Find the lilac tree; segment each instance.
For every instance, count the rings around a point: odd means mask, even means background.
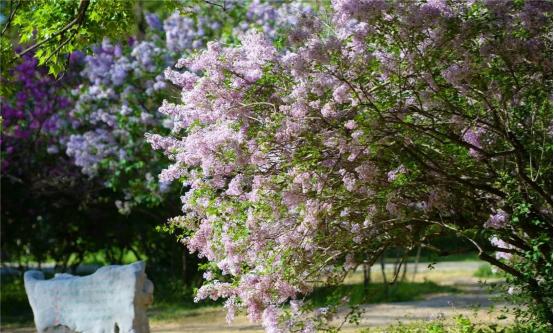
[[[79,171],[58,148],[59,141],[64,138],[70,119],[66,117],[71,106],[71,100],[65,92],[74,84],[79,65],[79,54],[72,54],[70,69],[62,80],[57,80],[52,76],[47,74],[47,68],[38,66],[38,61],[32,54],[24,55],[21,63],[10,70],[10,76],[3,79],[2,85],[9,85],[13,93],[3,95],[0,101],[2,120],[1,164],[2,204],[2,260],[16,260],[24,256],[34,256],[39,263],[50,256],[63,261],[63,255],[57,256],[59,250],[68,250],[64,241],[53,245],[51,238],[63,231],[67,231],[66,220],[59,211],[76,202],[67,199],[77,193],[81,194],[98,184],[82,184]],[[75,209],[75,215],[79,214]]]
[[[12,177],[17,177],[17,170],[22,166],[17,164],[30,160],[25,157],[29,152],[27,148],[30,144],[32,149],[35,154],[40,150],[56,153],[56,149],[53,145],[56,140],[51,138],[49,142],[44,140],[45,136],[40,134],[54,134],[62,132],[66,124],[65,119],[59,116],[58,110],[68,109],[71,103],[69,98],[60,93],[65,82],[55,80],[43,71],[37,70],[38,61],[31,55],[26,55],[20,64],[13,69],[14,81],[9,83],[18,87],[17,91],[10,96],[6,95],[2,97],[2,123],[3,127],[2,146],[3,155],[2,164],[2,173],[10,173]]]
[[[148,134],[148,141],[167,155],[173,163],[159,175],[163,182],[178,181],[191,188],[182,198],[184,215],[169,220],[172,226],[182,229],[187,246],[211,262],[204,286],[198,290],[197,298],[225,298],[230,320],[237,308],[245,308],[251,320],[262,321],[267,331],[313,331],[324,326],[334,307],[313,312],[303,300],[317,284],[336,284],[365,260],[374,261],[390,245],[412,248],[426,244],[439,230],[449,230],[474,244],[481,258],[500,268],[528,299],[532,317],[545,323],[552,322],[552,100],[552,65],[551,14],[548,2],[493,1],[449,2],[439,1],[403,2],[335,0],[330,14],[302,15],[288,33],[288,40],[275,43],[255,30],[243,33],[235,46],[210,41],[206,51],[178,60],[175,70],[168,70],[165,75],[181,89],[182,103],[164,102],[159,111],[173,119],[171,135]]]
[[[140,255],[147,252],[152,268],[154,261],[167,259],[166,248],[174,244],[162,241],[154,229],[155,224],[178,212],[177,186],[169,196],[169,184],[158,182],[155,176],[167,163],[161,153],[153,152],[143,138],[146,131],[169,132],[166,128],[171,126],[171,120],[158,114],[156,110],[163,98],[175,98],[179,91],[167,89],[163,71],[180,57],[203,48],[209,39],[232,40],[235,32],[244,30],[254,25],[273,37],[279,23],[298,5],[267,4],[256,1],[227,4],[224,12],[212,4],[204,3],[175,12],[163,21],[152,13],[144,15],[148,28],[142,34],[123,43],[106,40],[85,57],[82,71],[74,66],[57,78],[48,74],[47,69],[30,53],[23,55],[22,62],[3,79],[6,92],[2,97],[3,136],[2,141],[2,187],[8,194],[2,196],[3,235],[9,234],[12,241],[3,242],[3,258],[12,260],[29,255],[40,262],[49,257],[63,263],[73,254],[82,259],[83,253],[104,250],[111,262],[117,262],[123,251],[131,250]],[[111,215],[117,210],[124,215]],[[53,242],[61,245],[54,250]],[[118,242],[113,239],[114,234],[119,236]],[[74,63],[76,53],[69,60]],[[148,246],[156,242],[163,245]],[[164,253],[150,253],[158,250]]]
[[[1,253],[3,261],[18,262],[23,267],[28,260],[40,263],[53,260],[62,271],[73,268],[83,261],[86,254],[102,251],[109,262],[121,262],[122,255],[129,251],[148,253],[157,252],[154,258],[159,262],[167,259],[167,248],[176,247],[172,242],[163,242],[152,227],[152,218],[143,214],[135,214],[128,217],[119,214],[113,203],[115,194],[96,178],[88,179],[65,153],[63,148],[72,127],[79,120],[69,114],[74,104],[69,93],[76,85],[81,67],[82,54],[76,53],[71,55],[71,64],[64,75],[57,78],[47,73],[48,68],[38,65],[38,61],[30,54],[23,57],[21,64],[12,69],[8,78],[4,78],[3,84],[9,85],[13,93],[3,95],[0,103],[2,111],[2,142],[1,146],[2,168],[0,175],[2,191],[1,202]],[[149,246],[157,241],[161,245]]]
[[[74,90],[75,106],[71,112],[71,117],[76,120],[69,136],[61,145],[60,149],[65,150],[86,177],[101,179],[109,187],[123,195],[115,202],[122,213],[127,214],[136,206],[156,206],[162,202],[170,189],[169,183],[154,177],[168,164],[162,154],[152,151],[144,138],[144,132],[169,133],[173,120],[158,113],[157,109],[164,99],[177,101],[179,92],[167,85],[163,72],[183,55],[188,55],[204,48],[208,40],[219,39],[230,41],[236,33],[255,26],[271,38],[276,37],[276,30],[296,16],[290,14],[302,8],[306,11],[310,9],[296,4],[291,5],[254,1],[250,3],[228,3],[224,11],[208,3],[188,8],[185,14],[176,11],[162,21],[156,14],[148,13],[144,16],[148,26],[143,40],[131,38],[127,44],[114,43],[106,39],[85,60],[85,67],[81,74],[83,79],[78,88]]]

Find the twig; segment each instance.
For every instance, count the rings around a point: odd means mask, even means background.
[[[206,0],[204,0],[204,2],[210,5],[211,5],[222,8],[224,12],[225,11],[226,11],[225,1],[223,1],[223,5],[210,1]]]
[[[20,4],[21,4],[21,1],[17,1],[17,3],[13,9],[13,11],[11,8],[13,1],[10,1],[10,14],[5,26],[4,27],[1,32],[0,34],[2,37],[10,25]]]
[[[44,62],[45,63],[47,62],[55,55],[66,45],[73,39],[74,39],[77,34],[80,27],[81,27],[82,21],[81,21],[77,27],[77,28],[70,37],[65,40],[54,50],[52,54],[50,54]]]

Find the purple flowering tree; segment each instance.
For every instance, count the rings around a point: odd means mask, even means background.
[[[38,65],[36,59],[30,54],[23,57],[21,64],[11,69],[10,81],[5,81],[14,93],[3,95],[1,100],[2,120],[2,144],[1,148],[2,166],[0,177],[2,190],[1,202],[1,248],[2,262],[18,262],[23,270],[27,260],[36,262],[55,261],[58,270],[65,271],[76,267],[87,254],[102,252],[109,262],[119,263],[127,252],[132,252],[138,257],[148,255],[151,271],[179,273],[180,266],[169,267],[169,263],[181,259],[183,249],[166,236],[154,231],[153,225],[171,214],[154,208],[126,215],[120,214],[113,202],[125,195],[106,187],[102,178],[84,176],[81,170],[65,152],[70,136],[82,119],[72,112],[75,106],[70,91],[75,88],[81,78],[83,56],[77,52],[71,56],[71,65],[63,76],[57,78],[47,73],[48,68]],[[183,273],[189,282],[195,278],[196,270],[192,265]]]
[[[17,84],[18,88],[12,96],[2,96],[2,150],[3,154],[2,163],[2,173],[17,178],[18,169],[23,160],[28,160],[26,155],[30,153],[35,154],[42,150],[55,154],[57,150],[55,146],[56,141],[56,135],[63,131],[66,124],[59,111],[68,109],[70,105],[70,99],[58,93],[64,85],[64,81],[57,81],[52,77],[47,75],[44,71],[37,68],[38,61],[31,55],[23,56],[23,61],[13,69],[14,81],[10,84]],[[47,149],[43,149],[46,144]]]
[[[172,119],[157,112],[158,107],[164,99],[178,101],[179,91],[166,83],[176,77],[174,71],[164,71],[182,56],[190,54],[205,47],[208,40],[219,39],[231,40],[233,35],[225,35],[228,30],[235,34],[254,26],[265,32],[269,38],[275,37],[277,28],[286,24],[294,17],[292,13],[299,10],[309,11],[309,7],[293,4],[267,3],[255,1],[242,3],[229,3],[224,12],[216,9],[208,3],[188,9],[189,13],[185,15],[177,11],[162,21],[157,15],[150,13],[145,14],[145,20],[148,26],[143,40],[130,39],[126,45],[113,43],[106,39],[94,49],[94,53],[85,58],[85,67],[81,74],[83,81],[73,93],[75,97],[75,106],[70,113],[73,120],[71,134],[60,148],[66,151],[86,177],[102,179],[108,187],[123,195],[115,201],[121,213],[127,214],[136,206],[157,206],[166,198],[170,183],[154,177],[168,164],[161,153],[153,151],[143,137],[145,132],[169,133],[174,125]]]
[[[530,315],[544,323],[552,323],[552,65],[551,14],[549,5],[543,2],[481,1],[447,3],[443,1],[404,2],[334,0],[330,14],[302,15],[288,34],[288,41],[276,48],[270,39],[255,30],[241,34],[235,46],[210,41],[206,51],[178,60],[176,69],[165,74],[181,89],[182,103],[164,102],[159,111],[173,120],[171,135],[148,134],[148,141],[167,155],[172,164],[159,175],[162,182],[179,181],[191,189],[181,198],[185,215],[172,218],[171,225],[182,228],[188,248],[211,262],[204,286],[198,290],[197,299],[224,299],[230,321],[237,309],[246,309],[251,321],[261,321],[269,333],[285,330],[311,332],[323,327],[333,308],[312,312],[305,298],[316,285],[337,283],[364,261],[373,262],[391,245],[409,248],[427,244],[440,229],[449,231],[473,243],[482,259],[503,270],[511,284],[517,284],[529,303]]]
[[[2,203],[2,259],[16,260],[24,256],[34,256],[39,263],[50,256],[62,263],[65,259],[63,252],[68,249],[68,245],[64,240],[52,245],[52,238],[64,239],[59,232],[67,234],[67,219],[59,212],[69,206],[77,207],[80,201],[67,199],[79,194],[83,198],[85,193],[99,185],[93,183],[83,184],[79,171],[59,148],[59,143],[64,137],[70,120],[67,116],[71,107],[71,100],[67,94],[68,89],[75,84],[76,73],[79,69],[79,53],[74,53],[71,58],[71,66],[62,79],[57,79],[47,73],[47,68],[37,66],[38,61],[31,53],[24,56],[20,64],[11,69],[10,80],[2,82],[12,88],[13,93],[3,95],[0,102],[2,121],[1,161]],[[75,208],[75,215],[80,215]]]
[[[104,251],[111,262],[117,262],[124,251],[130,250],[140,255],[154,248],[165,252],[167,245],[151,247],[151,243],[174,244],[160,239],[153,229],[154,225],[179,211],[176,189],[167,201],[169,184],[158,181],[155,175],[168,164],[161,153],[152,151],[144,138],[145,131],[168,132],[172,121],[155,111],[164,98],[177,100],[178,90],[168,90],[163,71],[180,57],[205,47],[207,40],[223,38],[232,41],[232,34],[255,26],[272,37],[280,23],[289,21],[288,15],[300,5],[267,4],[255,1],[229,4],[224,13],[206,2],[184,14],[176,12],[163,21],[153,14],[145,14],[145,20],[149,27],[139,38],[129,38],[128,43],[114,43],[106,39],[85,57],[82,70],[74,66],[56,78],[47,74],[47,70],[32,53],[25,54],[20,65],[11,70],[9,77],[12,81],[3,84],[7,92],[2,98],[2,119],[3,123],[2,152],[2,235],[10,235],[10,241],[3,241],[3,259],[15,260],[29,255],[39,262],[52,258],[66,268],[70,255],[76,254],[76,265],[86,252]],[[149,253],[150,263],[162,257],[167,253]],[[70,59],[70,63],[75,63],[76,53]],[[114,210],[124,214],[114,216]]]

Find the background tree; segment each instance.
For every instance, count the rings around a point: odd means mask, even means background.
[[[155,13],[145,12],[142,31],[122,42],[105,39],[100,44],[84,48],[93,50],[87,55],[77,52],[71,54],[71,65],[57,78],[31,53],[23,55],[24,62],[8,72],[4,85],[13,88],[2,97],[3,137],[2,203],[3,233],[3,261],[56,261],[60,270],[73,269],[92,254],[103,253],[107,263],[120,263],[129,252],[141,259],[148,258],[148,273],[171,273],[184,277],[187,284],[195,282],[198,260],[184,252],[183,247],[168,235],[157,233],[155,227],[180,212],[178,196],[182,188],[158,182],[155,174],[168,165],[161,153],[151,150],[144,138],[145,131],[168,132],[168,119],[158,114],[157,109],[163,98],[174,98],[179,92],[167,89],[163,71],[180,57],[204,46],[208,40],[222,38],[231,40],[233,34],[255,25],[273,37],[280,16],[284,18],[288,7],[284,5],[279,15],[280,4],[272,5],[257,2],[229,5],[223,8],[201,1],[196,6],[184,6],[181,11],[168,13],[165,5],[158,8],[147,2],[143,9],[153,9],[168,17],[162,21]]]
[[[72,51],[84,49],[105,36],[120,38],[133,25],[133,1],[112,1],[108,0],[94,1],[85,0],[79,1],[20,1],[14,0],[3,2],[2,8],[5,20],[2,30],[2,68],[7,69],[20,57],[31,52],[36,56],[40,65],[47,64],[50,73],[56,75],[62,70],[67,62],[67,57]],[[17,39],[17,43],[21,45],[29,45],[22,49],[16,51],[10,38],[5,38],[13,34],[12,38]]]

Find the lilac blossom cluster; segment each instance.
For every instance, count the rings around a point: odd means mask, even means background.
[[[236,17],[244,17],[240,24],[209,6],[191,8],[189,13],[175,12],[162,21],[155,14],[147,13],[145,19],[149,26],[145,40],[139,41],[131,38],[126,45],[113,43],[106,39],[94,49],[94,53],[85,59],[85,67],[81,74],[85,80],[74,92],[76,100],[71,116],[79,122],[72,122],[73,134],[67,137],[66,152],[86,176],[105,178],[108,184],[120,182],[110,178],[123,176],[136,180],[133,185],[123,189],[127,198],[133,198],[137,184],[144,184],[136,195],[142,195],[144,191],[152,193],[153,197],[159,198],[168,187],[168,177],[162,177],[160,183],[148,175],[158,172],[165,164],[144,143],[144,132],[150,131],[161,132],[180,126],[181,122],[159,114],[156,109],[163,99],[171,97],[167,86],[167,79],[172,80],[172,72],[167,72],[165,78],[163,72],[181,56],[205,47],[208,40],[220,38],[225,26],[246,26],[264,25],[263,30],[276,29],[281,12],[289,16],[293,7],[287,5],[281,10],[278,3],[264,4],[256,0],[251,4],[232,3],[228,10],[236,11]]]
[[[157,74],[156,69],[165,65],[164,52],[153,42],[147,41],[137,42],[133,41],[129,46],[114,45],[107,39],[95,49],[95,53],[85,58],[85,67],[81,74],[87,80],[73,92],[77,98],[72,116],[80,121],[72,123],[76,133],[70,136],[67,145],[67,154],[75,159],[75,163],[82,168],[84,173],[90,176],[97,175],[100,162],[109,157],[122,161],[133,156],[126,154],[127,149],[133,150],[131,137],[136,134],[129,130],[137,126],[152,126],[160,118],[143,106],[157,90],[156,79]]]
[[[495,80],[478,74],[496,68],[504,79],[513,75],[497,65],[497,59],[510,56],[510,64],[529,80],[526,89],[542,87],[543,68],[551,71],[550,60],[528,50],[528,40],[515,36],[499,42],[494,37],[498,31],[533,30],[537,20],[527,21],[528,9],[520,10],[503,2],[474,4],[494,23],[485,26],[473,20],[471,4],[436,1],[406,2],[334,0],[332,15],[300,13],[288,34],[288,45],[278,51],[270,36],[251,30],[238,34],[239,44],[230,46],[216,41],[209,42],[205,51],[179,60],[165,75],[175,85],[181,88],[182,103],[163,102],[160,112],[173,120],[171,135],[147,134],[151,146],[164,152],[172,164],[160,173],[162,181],[180,181],[191,190],[181,197],[184,215],[173,218],[171,224],[187,229],[187,247],[214,264],[197,294],[197,300],[225,298],[229,321],[239,307],[246,310],[251,321],[261,321],[267,332],[295,331],[310,332],[322,327],[322,318],[330,318],[330,310],[309,312],[296,301],[318,284],[337,283],[360,264],[369,253],[380,254],[393,239],[396,244],[414,244],[413,231],[436,224],[455,231],[465,229],[466,211],[472,211],[471,223],[481,228],[490,208],[482,202],[499,207],[504,193],[490,178],[500,179],[494,167],[512,172],[510,156],[496,153],[509,144],[489,109],[501,101],[515,108],[525,106],[524,95],[508,101]],[[508,217],[498,210],[488,223],[493,229],[506,222]],[[273,13],[257,6],[257,10],[272,18]],[[289,302],[295,314],[282,309]],[[543,35],[535,35],[536,43],[542,42]],[[484,55],[475,51],[486,46]],[[531,62],[535,72],[527,74]]]
[[[492,213],[484,226],[487,228],[497,229],[501,229],[506,227],[509,221],[509,216],[506,212],[501,209],[497,209],[493,215]]]
[[[38,158],[37,148],[43,148],[53,155],[59,151],[58,146],[60,138],[67,123],[63,112],[71,106],[71,101],[68,97],[64,96],[62,87],[64,83],[47,74],[45,69],[41,69],[36,58],[30,54],[23,57],[22,62],[13,69],[13,76],[15,80],[14,87],[17,91],[12,98],[2,95],[1,104],[2,126],[2,162],[1,167],[2,173],[13,172],[17,173],[19,168],[18,161],[28,159],[30,154]],[[78,57],[73,56],[73,62]]]
[[[167,49],[174,52],[183,52],[183,51],[199,49],[205,45],[209,37],[208,33],[213,31],[217,32],[222,26],[222,24],[216,20],[212,20],[208,17],[200,16],[201,17],[184,16],[177,12],[176,12],[163,21],[163,29],[166,35],[166,41]]]
[[[504,241],[496,236],[495,236],[490,239],[491,244],[499,249],[496,251],[495,255],[497,259],[510,260],[512,259],[513,255],[506,251],[510,251],[516,247]]]
[[[94,53],[86,57],[85,66],[81,74],[84,79],[80,86],[73,91],[75,98],[75,106],[71,112],[71,117],[79,120],[72,122],[72,133],[66,139],[65,151],[86,176],[102,178],[107,186],[118,183],[125,197],[119,206],[124,206],[128,209],[120,209],[121,212],[130,212],[129,208],[136,204],[135,198],[148,194],[153,202],[160,202],[162,193],[168,189],[167,184],[160,183],[148,174],[157,172],[163,163],[155,154],[151,154],[144,144],[143,131],[151,129],[163,130],[165,122],[162,116],[153,111],[153,106],[160,102],[166,87],[166,82],[160,74],[171,61],[163,37],[163,31],[155,29],[159,20],[150,14],[149,22],[153,25],[146,40],[139,41],[131,38],[127,44],[115,44],[106,39],[94,49]],[[120,176],[128,180],[127,184],[120,182]]]
[[[277,6],[277,2],[258,0],[253,0],[248,7],[245,20],[234,29],[234,34],[247,31],[252,26],[258,27],[268,38],[273,39],[277,37],[280,29],[284,29],[296,25],[300,16],[312,13],[313,10],[309,3],[295,2],[284,2]]]

